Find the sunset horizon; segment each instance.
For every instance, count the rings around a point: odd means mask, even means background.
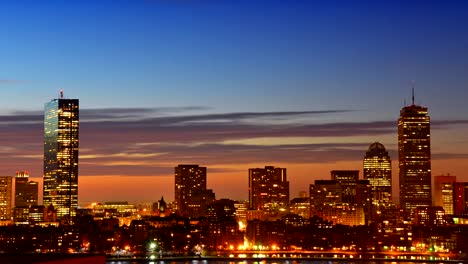
[[[57,97],[62,88],[66,98],[80,99],[79,203],[83,205],[98,201],[125,200],[136,202],[154,202],[162,196],[173,201],[174,168],[179,164],[197,164],[208,167],[207,185],[221,198],[247,199],[248,169],[270,165],[286,168],[291,185],[291,198],[318,179],[329,179],[331,169],[360,170],[362,179],[362,160],[370,144],[380,141],[391,154],[393,179],[393,200],[398,198],[397,122],[401,108],[411,103],[411,89],[415,87],[415,103],[427,107],[431,118],[432,176],[451,173],[461,181],[467,181],[468,141],[465,136],[468,131],[467,106],[466,48],[468,37],[462,25],[467,24],[466,4],[448,1],[375,3],[368,1],[352,4],[335,1],[325,3],[266,1],[219,2],[208,0],[180,1],[123,1],[56,3],[38,3],[25,0],[26,5],[11,2],[1,4],[2,25],[0,31],[10,41],[0,43],[0,55],[5,63],[0,68],[0,85],[2,96],[0,110],[0,175],[14,176],[16,171],[28,170],[35,181],[43,177],[43,122],[44,104]]]

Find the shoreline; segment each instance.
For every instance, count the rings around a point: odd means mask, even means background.
[[[265,261],[325,261],[348,262],[360,262],[364,261],[387,262],[408,262],[425,263],[429,262],[438,263],[468,263],[468,259],[452,259],[448,260],[434,259],[409,259],[387,258],[345,258],[323,257],[263,257],[259,258],[249,257],[245,257],[241,258],[237,257],[226,257],[214,256],[190,257],[185,256],[181,257],[170,257],[156,258],[152,259],[148,257],[121,257],[117,258],[113,257],[106,257],[106,261],[107,263],[115,261],[131,261],[135,262],[144,263],[152,261],[156,262],[157,261],[203,261],[233,261],[237,262],[248,261],[258,261],[256,262]]]

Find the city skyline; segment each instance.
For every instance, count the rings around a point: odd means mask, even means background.
[[[363,175],[364,171],[362,165],[362,160],[360,160],[361,164],[357,164],[357,163],[347,167],[343,167],[341,168],[347,169],[351,168],[356,170],[359,171],[360,176],[359,179],[364,179]],[[316,113],[310,112],[303,112],[293,113],[295,112],[288,113],[284,112],[286,113],[280,113],[286,115],[292,114],[290,115],[301,115],[314,114]],[[297,189],[299,190],[295,193],[291,193],[291,198],[298,197],[299,195],[299,191],[304,191],[305,187],[301,188],[303,189]],[[105,112],[110,111],[108,112],[116,111],[115,109],[102,109],[104,118],[106,118],[107,113]],[[329,165],[330,170],[327,172],[330,172],[337,168],[338,168],[338,166],[334,167],[331,163],[325,162],[325,164]],[[268,115],[268,113],[243,113],[246,115]],[[278,163],[281,164],[281,162],[271,163],[273,162],[266,162],[264,163],[257,163],[259,164],[274,165]],[[244,176],[248,175],[248,168],[245,169],[247,170],[244,175],[243,172],[239,170],[238,174],[243,174],[243,177]],[[167,194],[168,193],[163,193],[160,195],[165,196],[170,198],[172,197],[171,193]],[[394,186],[394,183],[393,186],[393,191],[394,191],[393,195],[398,197],[398,193],[395,193],[395,188],[399,188]],[[246,200],[249,198],[247,197],[243,197],[241,198],[236,198],[234,199],[241,200]],[[105,201],[106,199],[101,200],[97,199],[93,199],[88,201]],[[326,175],[325,177],[320,177],[315,179],[322,180],[326,178]],[[109,199],[112,200],[119,200],[119,196],[117,194],[116,199]],[[393,180],[399,180],[394,178],[395,177],[395,172],[391,174],[393,174]],[[363,149],[361,155],[365,153],[366,153],[366,149]],[[40,181],[42,181],[36,177],[31,178]],[[144,202],[149,202],[152,200],[144,200]],[[227,196],[223,197],[226,198],[231,198],[233,197]],[[392,164],[392,167],[395,167],[395,164]],[[95,109],[97,110],[92,110],[95,111],[99,111],[99,109]],[[172,178],[173,178],[173,175],[168,176]],[[355,144],[355,146],[361,145],[359,144]],[[80,198],[81,201],[81,199],[85,200],[87,199]],[[134,201],[136,200],[129,199],[129,200]],[[176,119],[181,117],[173,117],[176,118]],[[394,156],[397,153],[393,153]],[[216,194],[216,189],[214,189],[214,190]],[[392,145],[391,143],[388,145]],[[154,155],[150,155],[148,156],[152,156]],[[248,189],[248,185],[247,188],[245,189]],[[394,152],[396,152],[395,149]],[[209,179],[209,177],[206,178]],[[68,99],[63,99],[66,100]],[[109,116],[111,115],[110,113]],[[96,117],[99,118],[101,117]],[[209,167],[208,170],[209,172]]]
[[[410,103],[411,81],[415,80],[416,104],[428,107],[431,123],[432,175],[456,174],[459,181],[468,181],[468,151],[466,105],[468,79],[464,73],[468,59],[465,49],[468,35],[462,26],[468,23],[466,4],[453,2],[397,3],[365,3],[349,5],[335,1],[322,5],[295,0],[287,5],[276,1],[266,4],[262,1],[217,3],[204,0],[190,3],[154,1],[105,1],[99,4],[82,3],[29,3],[28,8],[12,3],[0,3],[2,32],[11,39],[0,43],[0,55],[7,63],[0,66],[0,87],[2,95],[0,111],[0,175],[14,176],[16,171],[31,171],[31,180],[42,181],[43,144],[42,140],[43,104],[58,95],[59,89],[64,88],[67,98],[80,98],[80,205],[96,201],[124,200],[154,202],[164,196],[167,201],[173,201],[173,168],[178,164],[197,164],[208,168],[207,188],[214,190],[217,198],[248,199],[248,169],[270,165],[287,169],[291,188],[290,197],[294,198],[316,180],[328,179],[331,170],[359,170],[362,179],[362,158],[371,143],[377,141],[385,145],[392,160],[393,198],[398,199],[397,118],[405,99]],[[18,28],[12,33],[8,28]]]

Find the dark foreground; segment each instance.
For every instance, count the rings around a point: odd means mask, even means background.
[[[106,256],[102,254],[0,254],[0,263],[3,264],[106,264]]]
[[[148,263],[152,264],[161,263],[172,263],[176,264],[183,263],[205,263],[228,264],[232,264],[241,263],[248,264],[252,263],[256,264],[263,263],[289,263],[293,264],[296,263],[319,264],[324,263],[328,264],[335,263],[388,263],[388,264],[397,262],[402,263],[468,263],[468,260],[460,260],[418,259],[408,260],[410,259],[405,259],[371,258],[352,259],[328,257],[312,257],[276,258],[251,258],[215,257],[170,257],[159,259],[143,258],[108,258],[106,264],[129,264]]]

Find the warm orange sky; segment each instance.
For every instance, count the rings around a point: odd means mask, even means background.
[[[79,204],[101,201],[127,200],[133,202],[153,202],[164,196],[168,202],[173,200],[174,190],[173,168],[179,164],[197,164],[208,167],[208,187],[214,190],[217,198],[248,199],[248,168],[270,165],[287,168],[287,173],[291,188],[290,193],[292,199],[301,191],[307,191],[309,185],[317,179],[330,179],[330,170],[341,169],[360,170],[362,175],[362,160],[369,145],[375,141],[381,141],[389,151],[393,162],[393,185],[395,200],[398,195],[397,143],[396,120],[383,121],[349,122],[347,117],[357,115],[352,111],[320,111],[282,112],[197,114],[195,107],[189,108],[159,110],[155,109],[94,109],[81,111],[80,124]],[[2,143],[0,150],[3,175],[14,175],[15,170],[29,170],[35,179],[42,174],[42,112],[3,116],[12,120],[0,132]],[[431,120],[432,176],[449,173],[456,176],[462,181],[467,181],[468,157],[465,151],[468,146],[466,136],[468,129],[465,120]]]
[[[287,175],[291,187],[290,194],[291,198],[297,197],[299,191],[308,191],[308,186],[318,179],[330,179],[330,170],[341,169],[359,170],[362,179],[362,161],[368,146],[357,147],[346,145],[351,143],[370,142],[380,139],[390,151],[392,158],[394,200],[398,198],[398,168],[395,151],[396,143],[396,136],[393,132],[379,136],[369,136],[369,141],[366,136],[336,137],[313,137],[254,139],[243,140],[244,144],[251,144],[230,153],[222,152],[218,155],[224,160],[241,160],[246,162],[240,163],[226,163],[214,164],[218,157],[216,153],[206,158],[210,163],[199,162],[203,166],[208,166],[208,187],[214,190],[217,198],[248,199],[248,168],[272,165],[287,168]],[[159,159],[160,155],[145,153],[126,155],[116,153],[103,157],[95,157],[88,154],[82,154],[80,162],[80,169],[93,172],[92,167],[97,167],[96,171],[115,171],[111,174],[82,174],[79,179],[79,199],[81,205],[98,201],[108,201],[127,200],[133,202],[155,202],[163,195],[167,201],[172,201],[174,194],[174,179],[172,167],[157,171],[159,167],[172,165],[177,166],[177,157],[170,163],[165,157],[163,163]],[[468,160],[463,152],[466,145],[463,138],[464,133],[468,132],[468,128],[464,125],[458,125],[442,129],[433,129],[432,136],[432,148],[433,152],[432,171],[433,176],[450,173],[457,176],[458,181],[468,181]],[[256,150],[248,149],[252,145],[262,145],[275,146],[279,143],[281,147],[270,149],[273,162],[248,162],[263,158]],[[310,142],[311,146],[320,142],[332,142],[338,146],[331,150],[321,149],[309,151],[311,158],[307,157],[307,151],[301,150],[305,142]],[[287,157],[288,162],[279,162],[275,157],[277,152],[281,157],[285,148],[289,150],[285,153],[292,156]],[[132,163],[140,170],[145,170],[145,174],[132,173]],[[191,157],[187,160],[192,164],[196,157]],[[243,160],[238,155],[247,156]],[[126,170],[118,170],[122,165]],[[296,157],[299,162],[292,162]],[[32,179],[41,181],[40,177]],[[41,159],[35,159],[39,164]],[[196,144],[193,148],[198,149]],[[156,171],[152,172],[155,167]]]

